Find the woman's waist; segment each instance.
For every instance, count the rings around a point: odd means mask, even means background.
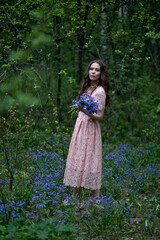
[[[93,120],[90,116],[86,114],[81,111],[79,111],[77,119],[81,119],[85,121],[92,121],[96,123],[98,122],[99,123],[97,120]]]

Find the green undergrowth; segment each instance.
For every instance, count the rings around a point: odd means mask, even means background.
[[[58,136],[56,145],[56,136],[49,138],[45,144],[29,148],[21,153],[19,158],[23,162],[12,166],[11,170],[13,174],[12,188],[10,188],[11,180],[10,172],[6,162],[4,149],[1,149],[0,155],[3,161],[0,167],[0,182],[1,186],[0,193],[0,239],[45,239],[76,239],[80,240],[91,239],[160,239],[160,196],[159,179],[160,173],[159,169],[160,149],[158,145],[148,144],[136,146],[126,143],[105,140],[103,142],[103,158],[102,181],[101,195],[99,201],[93,201],[91,197],[92,192],[86,189],[82,189],[80,196],[72,197],[72,188],[63,185],[63,177],[66,160],[63,156],[63,153]],[[63,143],[63,148],[68,149],[69,142],[66,138],[65,147]],[[14,158],[12,153],[11,158]],[[54,143],[56,147],[53,148]]]

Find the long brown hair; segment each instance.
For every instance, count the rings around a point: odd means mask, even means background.
[[[100,69],[101,73],[99,81],[97,85],[93,88],[92,93],[97,87],[98,86],[102,86],[104,88],[106,95],[106,106],[110,106],[110,102],[109,89],[109,76],[107,68],[104,62],[100,60],[94,60],[90,62],[84,75],[82,81],[82,86],[79,92],[79,94],[77,98],[79,101],[80,96],[85,92],[87,91],[87,90],[91,85],[91,81],[89,77],[89,70],[92,64],[94,63],[98,63],[100,65]]]

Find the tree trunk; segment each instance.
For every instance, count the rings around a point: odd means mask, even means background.
[[[56,68],[58,77],[57,96],[57,103],[58,115],[58,119],[59,121],[63,120],[61,118],[61,85],[62,87],[61,75],[59,73],[61,69],[61,59],[60,52],[61,54],[60,39],[60,18],[58,17],[56,17],[56,29],[57,37],[56,42],[57,46],[56,57],[56,61],[57,65],[56,63],[57,69]]]
[[[77,0],[77,3],[79,15],[79,25],[77,31],[78,47],[78,83],[80,83],[82,79],[83,73],[83,67],[84,53],[85,37],[86,27],[88,15],[89,6],[87,5],[86,4],[84,14],[82,9],[82,4],[81,0]]]

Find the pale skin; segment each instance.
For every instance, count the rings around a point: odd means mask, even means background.
[[[91,86],[94,86],[99,80],[101,73],[100,66],[97,62],[93,63],[90,67],[89,72],[89,77],[91,81]],[[93,115],[86,114],[93,120],[97,120],[98,121],[102,120],[103,113],[104,112],[99,110],[96,114],[95,112]],[[100,189],[97,189],[92,191],[93,193],[93,198],[99,198],[100,194]],[[81,190],[81,187],[75,187],[73,191],[73,194],[74,196],[79,194]],[[85,109],[81,109],[81,111],[85,113]]]

